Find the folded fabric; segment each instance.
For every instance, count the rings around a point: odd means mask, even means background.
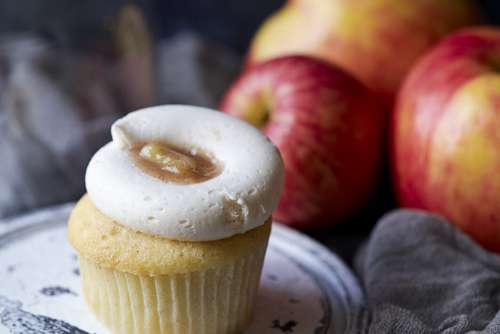
[[[217,108],[220,100],[230,84],[240,71],[241,63],[241,58],[231,50],[215,43],[209,42],[190,32],[182,32],[168,39],[159,41],[157,45],[157,87],[159,104],[169,103],[173,104],[180,103]]]
[[[398,210],[383,217],[374,230],[368,242],[357,255],[356,268],[366,294],[367,306],[362,334],[466,334],[500,334],[500,256],[487,252],[468,237],[441,217],[420,211],[406,210]]]

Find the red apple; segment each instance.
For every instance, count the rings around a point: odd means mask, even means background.
[[[324,62],[301,56],[291,56],[275,59],[249,68],[240,76],[227,93],[221,105],[221,110],[245,120],[260,128],[280,150],[285,164],[285,189],[278,208],[273,215],[276,220],[300,228],[326,227],[345,218],[364,203],[376,184],[382,159],[384,126],[384,115],[372,94],[359,82],[343,71]]]
[[[455,29],[476,23],[479,16],[472,0],[288,0],[284,6],[264,23],[253,39],[248,56],[248,63],[253,64],[273,58],[293,54],[300,54],[313,56],[335,64],[347,70],[371,89],[390,102],[411,65],[419,56],[441,38]]]
[[[395,188],[401,205],[407,207],[427,209],[444,215],[489,249],[500,251],[500,29],[483,27],[461,31],[443,40],[413,68],[399,95],[393,121],[393,139],[392,146]]]

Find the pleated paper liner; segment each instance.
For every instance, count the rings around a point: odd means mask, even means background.
[[[83,284],[84,297],[99,320],[115,333],[126,334],[169,334],[173,333],[192,334],[208,334],[241,333],[250,321],[255,301],[265,249],[259,249],[254,254],[229,265],[204,271],[184,274],[164,275],[152,277],[136,275],[98,267],[91,261],[80,257],[80,266]]]

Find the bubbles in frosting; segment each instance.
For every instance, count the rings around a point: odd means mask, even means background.
[[[98,209],[121,224],[142,232],[179,240],[201,241],[226,238],[262,225],[277,205],[283,185],[284,172],[282,160],[276,148],[260,131],[241,121],[225,114],[207,109],[188,106],[161,106],[140,110],[130,114],[114,123],[112,129],[113,141],[99,150],[92,159],[87,169],[86,182],[88,194]],[[207,177],[186,182],[181,179],[159,177],[137,161],[137,157],[158,169],[175,176],[184,173],[192,175],[202,161],[209,164],[205,166],[214,167]]]

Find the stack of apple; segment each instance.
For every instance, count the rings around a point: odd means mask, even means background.
[[[457,33],[453,31],[479,22],[478,12],[470,0],[290,0],[284,7],[264,23],[252,42],[244,71],[228,91],[221,104],[221,110],[244,119],[258,127],[280,148],[286,167],[285,191],[275,215],[276,220],[301,228],[314,228],[330,226],[344,220],[365,205],[378,183],[385,157],[390,156],[394,187],[401,206],[425,209],[443,214],[488,248],[500,251],[500,31],[492,28],[467,28]]]

